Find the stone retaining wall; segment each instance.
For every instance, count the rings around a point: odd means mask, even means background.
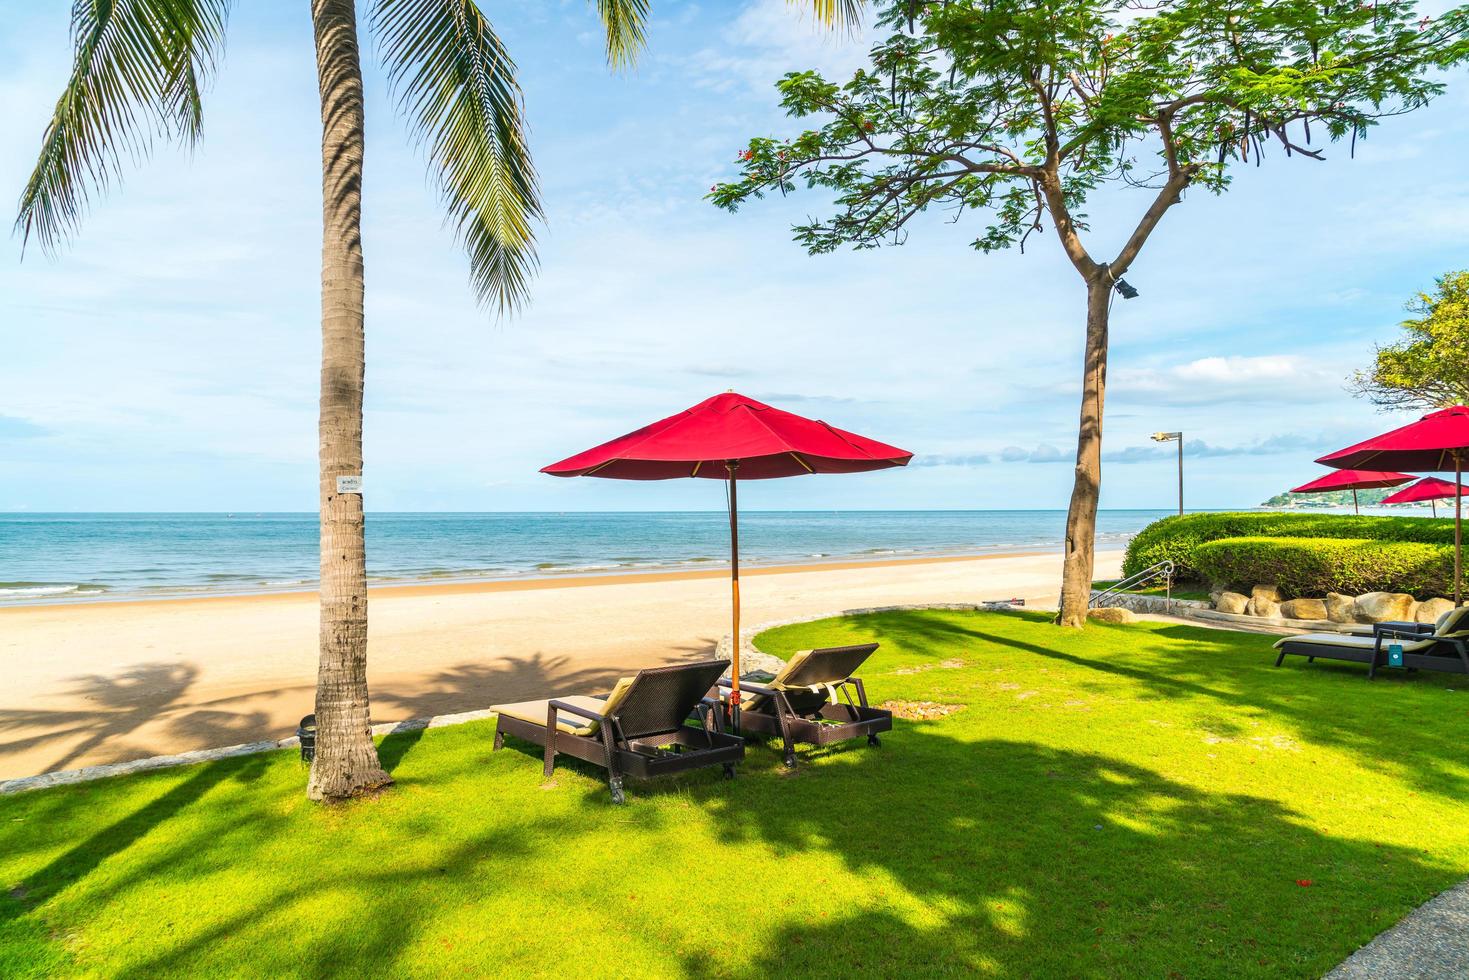
[[[1101,607],[1110,608],[1121,608],[1140,613],[1169,615],[1178,614],[1184,609],[1208,609],[1212,606],[1204,600],[1168,599],[1167,597],[1129,593],[1115,593],[1110,595],[1102,602]],[[1100,590],[1093,590],[1092,595],[1093,601],[1101,594]]]

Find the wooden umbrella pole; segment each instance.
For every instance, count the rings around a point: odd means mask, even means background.
[[[1360,511],[1358,501],[1357,489],[1353,487],[1354,514],[1360,516]]]
[[[740,690],[740,655],[741,649],[740,620],[739,559],[738,527],[737,480],[738,460],[731,460],[726,463],[728,474],[728,495],[731,549],[732,624],[731,641],[731,691],[730,698],[732,731],[737,734],[740,730],[741,695]]]

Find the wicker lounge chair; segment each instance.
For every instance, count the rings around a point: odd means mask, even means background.
[[[606,768],[613,802],[624,803],[623,777],[648,778],[707,766],[722,765],[726,778],[732,778],[745,750],[743,740],[721,730],[717,703],[704,696],[729,665],[728,659],[648,669],[621,679],[606,697],[579,696],[494,706],[499,715],[493,749],[502,749],[506,733],[544,747],[544,771],[547,778],[553,775],[556,755],[561,752]],[[702,730],[684,724],[697,709],[705,722]]]
[[[781,737],[784,745],[784,763],[791,768],[797,764],[793,745],[798,742],[820,745],[866,736],[869,745],[880,746],[879,734],[892,729],[892,712],[869,706],[862,681],[852,675],[878,647],[877,643],[800,651],[787,662],[773,680],[765,684],[741,681],[742,707],[741,733]],[[729,679],[719,680],[721,692],[732,687]]]
[[[1274,645],[1279,651],[1275,666],[1279,667],[1287,655],[1306,656],[1308,664],[1319,658],[1368,664],[1368,679],[1374,678],[1378,667],[1388,665],[1392,645],[1400,646],[1402,654],[1400,667],[1469,674],[1469,631],[1468,610],[1460,608],[1444,614],[1432,629],[1421,624],[1393,623],[1373,623],[1371,636],[1358,633],[1314,633],[1284,637]]]

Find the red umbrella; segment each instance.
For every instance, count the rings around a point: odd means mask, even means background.
[[[1294,493],[1311,493],[1350,489],[1353,491],[1354,512],[1359,513],[1357,494],[1357,489],[1371,489],[1391,487],[1410,482],[1415,478],[1408,474],[1385,471],[1357,470],[1338,470],[1288,491]]]
[[[1429,413],[1418,421],[1320,458],[1317,462],[1340,469],[1385,466],[1412,472],[1455,472],[1455,483],[1460,483],[1464,464],[1469,458],[1469,406],[1457,405]],[[1462,537],[1462,498],[1455,495],[1455,605],[1461,604]]]
[[[1456,496],[1456,484],[1430,476],[1385,498],[1381,503],[1392,504],[1418,502],[1426,500],[1432,504],[1438,499],[1446,499]],[[1460,484],[1457,492],[1461,494],[1467,489]],[[1436,517],[1436,505],[1434,505],[1434,514]]]
[[[730,391],[710,398],[682,412],[541,469],[544,473],[563,477],[582,476],[635,480],[698,478],[726,480],[731,537],[732,605],[732,693],[733,723],[738,730],[739,695],[739,605],[737,479],[766,479],[820,473],[853,473],[906,465],[912,453],[817,421],[786,412]]]

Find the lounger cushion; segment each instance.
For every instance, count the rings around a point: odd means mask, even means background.
[[[1469,605],[1450,610],[1439,617],[1436,622],[1435,631],[1437,635],[1445,635],[1461,631],[1469,624],[1464,618],[1469,615]]]
[[[796,651],[775,676],[766,686],[780,690],[786,689],[788,679],[800,669],[811,655],[813,650],[808,649]]]
[[[1375,648],[1376,641],[1373,637],[1336,633],[1310,633],[1283,637],[1273,645],[1278,648],[1288,643],[1328,647],[1343,647],[1369,651]],[[1426,649],[1433,646],[1436,641],[1432,638],[1401,641],[1402,649],[1410,652]]]
[[[556,699],[571,705],[604,715],[612,713],[623,700],[634,679],[630,677],[622,677],[605,700],[589,696],[569,696]],[[493,710],[501,714],[544,727],[549,705],[549,699],[493,706]],[[598,731],[598,722],[558,710],[557,727],[559,732],[581,736],[593,736]]]

